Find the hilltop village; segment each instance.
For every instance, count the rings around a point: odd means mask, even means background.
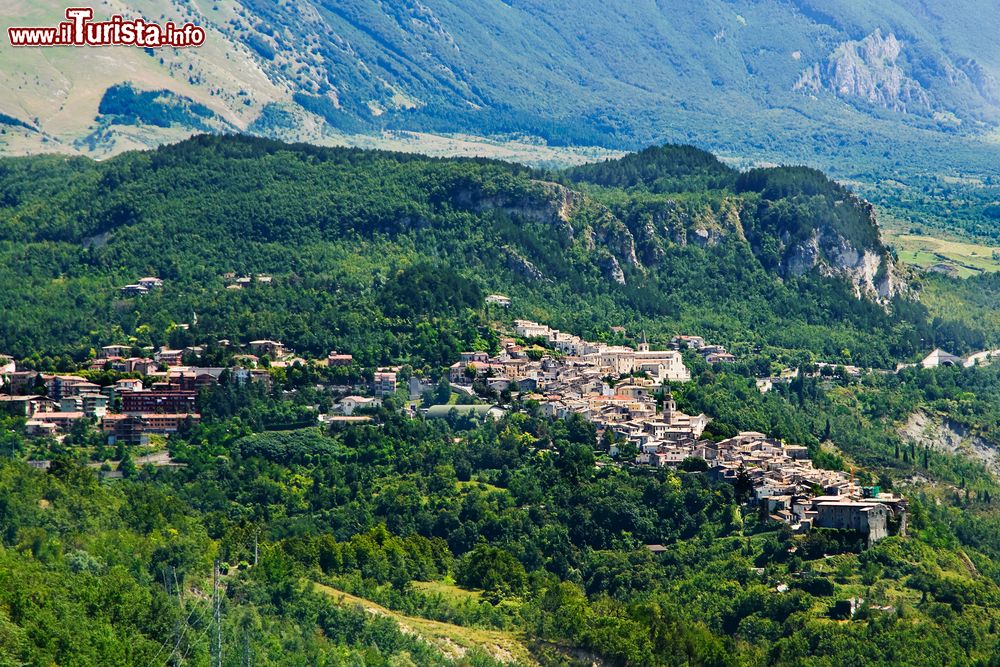
[[[589,341],[529,320],[516,320],[499,341],[499,352],[468,351],[450,366],[443,381],[466,398],[458,404],[421,404],[420,397],[434,391],[434,382],[408,374],[405,384],[399,377],[402,367],[368,369],[365,381],[324,387],[335,399],[329,412],[315,416],[322,425],[369,422],[387,397],[406,396],[401,408],[412,417],[443,418],[451,415],[500,419],[507,411],[535,406],[546,418],[561,420],[577,414],[593,424],[612,461],[648,468],[680,467],[737,485],[763,513],[802,532],[814,526],[855,530],[874,540],[906,529],[906,502],[902,498],[858,485],[851,474],[814,468],[807,447],[774,439],[763,433],[746,432],[717,442],[702,436],[712,417],[704,414],[690,415],[678,409],[669,387],[692,380],[684,354],[697,354],[710,364],[733,364],[737,357],[698,336],[674,336],[668,349],[654,349],[642,334],[636,346]],[[309,365],[358,370],[352,355],[333,350],[325,359],[304,360],[279,341],[263,339],[241,344],[222,339],[213,345],[227,351],[227,366],[197,366],[206,346],[196,345],[180,349],[138,350],[129,344],[104,345],[83,370],[115,374],[120,378],[102,386],[82,374],[51,374],[22,369],[9,357],[0,366],[0,378],[8,393],[0,395],[0,406],[23,418],[26,435],[60,439],[76,427],[92,425],[111,446],[145,446],[199,424],[199,392],[223,384],[271,386],[274,371]],[[501,398],[497,403],[481,403],[483,394]],[[774,381],[788,381],[791,371]]]
[[[721,346],[708,345],[698,336],[674,336],[671,350],[653,350],[643,336],[637,348],[594,342],[531,321],[516,320],[513,331],[516,338],[544,343],[553,352],[532,360],[515,338],[502,338],[500,354],[492,358],[484,353],[467,353],[450,369],[453,382],[470,384],[481,376],[493,389],[516,388],[521,401],[536,401],[544,415],[561,420],[575,412],[594,424],[612,456],[634,450],[636,466],[673,467],[700,460],[710,476],[749,488],[754,502],[770,516],[800,530],[818,527],[856,530],[874,541],[894,532],[906,534],[906,500],[875,487],[860,487],[848,473],[814,468],[807,447],[774,440],[762,433],[748,432],[717,442],[700,438],[711,418],[703,414],[689,415],[677,409],[668,384],[691,381],[681,349],[693,350],[716,363],[731,363],[736,359]]]

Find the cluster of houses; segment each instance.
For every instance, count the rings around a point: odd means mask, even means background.
[[[666,350],[653,350],[643,335],[635,347],[594,342],[528,320],[515,320],[514,337],[501,338],[501,353],[467,352],[449,370],[452,384],[471,394],[474,382],[537,404],[542,414],[558,420],[577,413],[592,423],[617,456],[626,446],[636,453],[636,465],[673,468],[692,458],[703,460],[709,477],[747,486],[762,511],[798,530],[820,527],[851,529],[866,535],[872,541],[906,529],[906,504],[903,498],[859,487],[849,474],[814,468],[805,447],[785,444],[759,433],[743,433],[717,443],[701,438],[710,418],[679,411],[666,385],[691,380],[680,349],[697,351],[711,363],[729,363],[733,356],[695,336],[676,336]],[[0,396],[0,406],[27,418],[27,432],[42,435],[65,431],[81,419],[97,420],[109,443],[146,444],[150,434],[172,434],[201,420],[195,406],[198,390],[215,385],[226,371],[235,383],[270,382],[270,372],[257,364],[265,356],[273,367],[304,361],[277,340],[254,340],[232,357],[236,365],[228,368],[184,366],[184,357],[205,351],[196,346],[177,351],[165,348],[137,357],[130,345],[103,346],[91,367],[142,376],[101,387],[79,376],[18,371],[12,359],[0,356],[0,373],[10,392]],[[380,406],[384,398],[397,392],[397,368],[375,371],[367,397],[352,393],[341,399],[331,421],[369,419],[355,413]],[[430,407],[427,417],[445,417],[454,410],[486,418],[502,416],[504,411],[495,405]],[[353,356],[335,351],[319,362],[332,366],[352,366]],[[431,387],[412,377],[409,388],[411,398]],[[774,380],[789,381],[792,373]],[[219,346],[231,346],[230,341],[219,341]]]
[[[773,519],[787,523],[795,530],[804,531],[816,527],[854,530],[868,536],[871,543],[894,532],[905,535],[907,503],[902,497],[882,492],[876,487],[861,488],[852,476],[846,473],[815,468],[808,456],[808,449],[804,446],[790,445],[756,432],[743,432],[734,437],[717,442],[700,442],[688,451],[689,455],[706,460],[710,477],[734,483],[742,482],[752,487],[753,499]]]
[[[135,356],[131,345],[110,345],[102,347],[88,368],[92,370],[111,370],[140,377],[123,378],[111,385],[101,386],[78,375],[41,373],[31,370],[18,370],[13,360],[3,365],[0,373],[10,393],[0,395],[0,406],[5,412],[27,418],[25,429],[28,435],[53,435],[67,431],[80,420],[96,420],[110,443],[147,444],[150,434],[176,434],[183,426],[199,423],[200,416],[196,409],[197,394],[203,388],[217,385],[224,372],[237,384],[260,382],[271,384],[269,369],[257,367],[261,357],[268,356],[271,367],[289,366],[301,360],[279,342],[270,340],[255,340],[246,345],[246,353],[234,354],[232,367],[204,367],[183,365],[184,356],[202,354],[204,347],[195,346],[179,349],[142,350],[144,356]],[[219,346],[230,346],[230,341],[222,340]]]
[[[13,358],[0,355],[0,385],[7,385],[8,393],[0,395],[0,411],[27,418],[25,429],[28,435],[55,435],[67,431],[79,420],[96,420],[110,443],[146,444],[151,434],[177,433],[183,425],[196,423],[201,419],[195,407],[198,392],[203,388],[217,385],[225,372],[235,384],[271,383],[271,369],[307,363],[279,341],[261,338],[239,346],[228,340],[218,340],[218,347],[230,348],[232,366],[212,367],[189,365],[184,360],[203,355],[206,347],[198,345],[177,349],[162,347],[154,352],[151,348],[137,349],[130,345],[108,345],[101,348],[86,368],[95,371],[108,370],[140,377],[120,379],[112,385],[100,386],[79,375],[43,373],[31,370],[18,370]],[[340,415],[350,417],[358,410],[381,406],[383,397],[396,394],[398,368],[376,370],[371,383],[336,388],[348,395],[337,404]],[[317,364],[335,367],[350,367],[355,363],[352,355],[333,351]],[[362,396],[352,392],[363,391],[372,395]]]
[[[813,526],[856,530],[874,541],[889,535],[891,528],[905,533],[906,502],[900,497],[863,490],[845,473],[814,468],[805,446],[785,444],[759,433],[746,433],[718,442],[700,439],[710,419],[704,415],[692,416],[679,411],[670,392],[662,392],[665,382],[685,382],[691,378],[678,349],[652,350],[644,336],[635,348],[591,342],[531,321],[515,321],[514,336],[526,340],[541,340],[548,348],[559,352],[531,360],[525,347],[512,338],[501,339],[501,353],[493,357],[481,352],[466,352],[450,370],[452,383],[469,384],[479,380],[496,390],[508,389],[524,400],[536,401],[544,415],[561,420],[576,412],[590,421],[611,444],[611,455],[618,455],[628,443],[637,453],[635,463],[655,467],[675,467],[690,459],[704,459],[710,477],[735,483],[741,481],[751,487],[754,499],[771,517],[804,532]],[[696,350],[712,363],[729,363],[732,355],[696,336],[676,336],[671,347]]]
[[[905,534],[906,503],[902,498],[889,494],[867,495],[847,473],[814,468],[807,447],[790,445],[755,432],[745,432],[718,442],[698,439],[707,420],[703,415],[693,419],[677,411],[672,396],[666,395],[661,416],[643,430],[636,430],[628,423],[607,425],[615,434],[638,447],[636,464],[657,467],[676,467],[690,459],[704,459],[708,475],[717,480],[746,484],[753,489],[753,502],[764,505],[770,518],[787,523],[795,530],[806,531],[813,527],[851,529],[867,535],[871,542],[885,537],[892,525]],[[680,428],[665,427],[673,422]]]
[[[398,373],[401,368],[380,368],[374,372],[372,382],[366,385],[362,384],[339,388],[346,392],[366,391],[372,395],[362,395],[358,393],[349,393],[338,400],[331,414],[320,416],[320,421],[326,423],[348,423],[364,421],[370,421],[371,417],[366,415],[357,415],[358,411],[372,410],[382,406],[384,398],[395,394],[398,387]],[[331,365],[347,365],[331,363],[330,358],[349,356],[332,353],[327,363]],[[411,378],[411,384],[418,382],[415,378]]]
[[[16,371],[10,375],[10,395],[0,395],[0,405],[4,405],[9,413],[26,417],[25,429],[29,435],[51,435],[69,430],[77,421],[95,419],[99,421],[101,429],[111,443],[145,444],[152,433],[168,434],[178,432],[184,423],[193,424],[201,419],[195,409],[196,387],[209,381],[218,382],[218,377],[205,372],[213,369],[203,369],[197,374],[187,369],[169,369],[163,381],[154,382],[148,387],[139,379],[123,379],[112,385],[101,387],[79,376],[43,374],[32,371]],[[112,406],[120,406],[120,412],[112,412]]]
[[[230,272],[223,275],[223,279],[227,282],[227,289],[232,290],[239,290],[249,286],[255,283],[262,285],[269,285],[273,283],[273,277],[265,274],[239,276],[234,272]]]
[[[504,339],[502,352],[493,359],[483,352],[464,352],[460,360],[450,368],[452,382],[460,383],[480,378],[493,381],[495,389],[505,381],[517,385],[519,390],[541,388],[548,382],[564,383],[576,376],[600,377],[599,373],[619,375],[641,374],[658,385],[666,381],[683,382],[690,380],[690,372],[684,365],[682,355],[676,350],[652,350],[644,338],[637,348],[587,341],[577,336],[526,320],[515,320],[514,334],[523,339],[540,339],[551,349],[559,353],[532,360],[524,346],[519,345],[512,339]]]
[[[674,336],[670,344],[677,349],[689,349],[698,352],[705,360],[708,364],[723,363],[735,363],[736,357],[727,351],[725,346],[717,344],[707,344],[703,337],[699,336],[685,335]]]
[[[145,277],[140,279],[135,283],[127,285],[121,288],[122,295],[126,297],[140,296],[148,293],[153,290],[162,288],[163,282],[160,278],[154,277]]]
[[[709,421],[705,415],[692,416],[679,412],[668,396],[662,411],[658,407],[656,393],[667,382],[688,382],[691,376],[680,351],[675,349],[653,350],[643,336],[636,348],[589,341],[532,321],[516,320],[514,335],[523,340],[541,340],[555,354],[529,355],[529,350],[514,338],[501,339],[501,352],[492,358],[486,352],[466,352],[450,369],[451,382],[460,386],[480,381],[496,391],[508,390],[523,400],[537,402],[542,413],[551,418],[562,419],[574,413],[579,414],[596,425],[599,430],[613,429],[621,438],[638,444],[697,441]]]

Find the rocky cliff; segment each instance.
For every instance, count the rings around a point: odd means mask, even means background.
[[[478,213],[495,211],[522,223],[535,224],[553,229],[562,247],[567,250],[575,246],[592,259],[605,278],[623,285],[627,283],[624,267],[642,272],[644,268],[637,256],[635,239],[629,228],[605,206],[582,194],[557,183],[532,180],[527,188],[484,194],[479,188],[473,187],[461,191],[456,198],[457,203]],[[504,248],[508,266],[521,276],[531,280],[542,280],[545,276],[531,261],[508,248]]]
[[[888,253],[870,248],[857,248],[838,232],[829,227],[822,227],[814,230],[808,240],[794,244],[785,252],[781,265],[781,272],[787,276],[800,276],[814,269],[825,275],[841,276],[849,280],[853,286],[856,296],[865,297],[884,304],[899,292],[899,284],[893,259]]]
[[[903,284],[891,255],[880,241],[874,209],[867,202],[857,201],[853,204],[866,216],[871,235],[876,241],[869,244],[850,239],[832,223],[818,224],[803,235],[794,235],[788,230],[760,230],[753,204],[738,197],[727,197],[714,205],[698,204],[669,200],[655,204],[638,204],[629,211],[622,212],[634,234],[638,258],[647,266],[656,266],[671,245],[710,247],[731,239],[749,243],[753,251],[767,268],[772,268],[784,278],[801,276],[812,271],[828,276],[841,276],[850,281],[856,295],[881,303],[886,303],[899,292]],[[752,229],[753,239],[747,239],[745,223]]]
[[[799,167],[753,170],[743,173],[716,166],[715,181],[728,187],[699,191],[700,196],[653,191],[668,172],[676,178],[683,176],[676,159],[691,154],[663,149],[566,172],[580,181],[599,182],[610,175],[623,181],[618,187],[632,190],[629,198],[611,197],[606,204],[574,188],[550,181],[528,180],[513,188],[473,183],[456,189],[455,205],[479,213],[494,212],[555,242],[560,254],[588,264],[606,280],[624,285],[662,266],[672,248],[691,246],[710,248],[728,242],[747,245],[764,268],[784,278],[796,278],[811,272],[848,280],[856,296],[885,304],[900,291],[901,284],[891,255],[881,240],[874,208],[819,172]],[[527,254],[503,247],[507,267],[525,279],[534,281],[548,279],[545,253]]]
[[[844,42],[832,52],[825,62],[817,62],[804,71],[794,86],[794,90],[817,92],[827,90],[843,98],[860,100],[875,106],[899,112],[926,113],[933,110],[930,95],[917,80],[909,76],[903,66],[903,54],[905,46],[892,32],[884,36],[879,29],[861,40]]]
[[[912,442],[921,449],[926,447],[932,450],[965,457],[983,464],[995,475],[1000,473],[1000,451],[995,443],[988,440],[975,432],[969,427],[945,416],[919,410],[912,413],[904,424],[898,426],[898,433],[905,439]]]

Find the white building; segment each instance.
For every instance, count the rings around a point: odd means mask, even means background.
[[[921,365],[924,369],[945,366],[962,366],[962,360],[958,357],[942,350],[939,348],[933,351],[921,361]]]
[[[356,396],[347,396],[341,400],[338,404],[341,413],[346,416],[351,416],[357,409],[368,409],[380,407],[382,403],[380,399],[376,398]]]

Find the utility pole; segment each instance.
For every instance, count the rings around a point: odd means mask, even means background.
[[[215,560],[213,566],[213,619],[215,627],[215,635],[213,643],[212,660],[213,667],[222,667],[222,637],[221,614],[221,598],[219,584],[219,561]]]
[[[258,544],[259,532],[259,528],[254,535],[254,559],[253,563],[255,567],[258,563],[259,553]]]

